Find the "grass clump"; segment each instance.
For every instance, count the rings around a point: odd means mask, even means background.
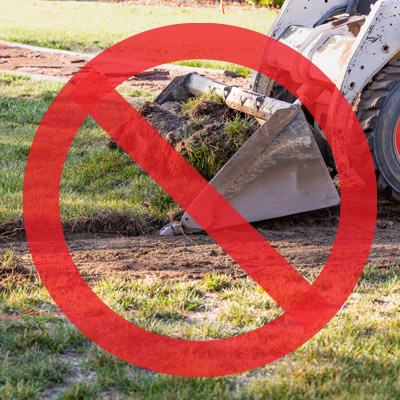
[[[232,282],[230,278],[228,276],[219,274],[211,273],[213,274],[207,274],[204,279],[207,289],[212,290],[219,292],[232,286]]]
[[[16,256],[13,250],[9,249],[4,250],[0,249],[0,291],[4,290],[8,290],[13,287],[19,284],[24,283],[25,280],[30,280],[34,279],[29,270],[20,264],[20,260]],[[1,305],[0,308],[1,311]]]
[[[12,267],[15,263],[16,259],[14,252],[10,249],[6,250],[0,251],[0,270]]]
[[[228,108],[221,99],[214,95],[207,95],[190,100],[182,105],[182,116],[188,120],[186,128],[182,133],[175,146],[177,150],[205,179],[211,180],[226,163],[243,145],[258,127],[257,121],[252,117]]]

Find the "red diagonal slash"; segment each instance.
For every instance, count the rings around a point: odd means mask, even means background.
[[[69,96],[87,113],[183,208],[192,212],[199,217],[197,221],[222,248],[287,312],[294,303],[307,296],[308,302],[313,296],[313,302],[323,309],[327,306],[326,302],[295,268],[282,257],[189,163],[122,97],[104,77],[95,70],[91,70]],[[217,203],[221,214],[219,218],[223,221],[229,221],[234,227],[227,229],[221,229],[209,222],[207,210]],[[297,312],[293,317],[301,324],[306,315]]]

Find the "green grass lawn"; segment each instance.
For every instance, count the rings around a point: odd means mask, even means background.
[[[111,152],[107,147],[108,135],[100,129],[92,119],[88,118],[79,130],[70,149],[64,169],[60,192],[61,214],[64,221],[79,217],[89,217],[99,214],[115,211],[121,214],[131,214],[143,224],[155,220],[167,220],[169,215],[177,210],[176,205],[143,170],[136,165],[124,151],[118,149]],[[28,78],[0,72],[0,192],[0,223],[22,219],[22,193],[24,170],[31,143],[38,126],[45,112],[58,92],[62,88],[62,84],[46,81],[33,81]],[[151,94],[132,89],[121,88],[120,92],[137,105],[152,98]]]
[[[47,47],[86,52],[97,52],[107,48],[125,38],[150,29],[167,25],[182,23],[220,23],[234,25],[254,30],[263,33],[267,32],[276,15],[276,10],[262,9],[253,10],[229,9],[224,16],[218,12],[218,8],[151,7],[117,3],[62,1],[48,1],[0,0],[0,39]],[[203,62],[198,61],[189,63],[189,65],[227,68],[226,64],[211,62]]]
[[[0,399],[21,399],[48,398],[50,392],[55,399],[299,399],[361,399],[392,400],[400,397],[400,274],[398,265],[380,270],[370,264],[366,269],[356,289],[345,306],[323,330],[301,348],[273,364],[244,373],[222,378],[182,378],[154,373],[138,368],[116,358],[94,345],[69,323],[63,315],[34,315],[12,320],[0,319]],[[211,275],[198,282],[175,282],[124,280],[117,278],[107,278],[92,285],[93,289],[108,305],[135,324],[157,333],[175,337],[201,340],[233,336],[258,327],[279,315],[281,311],[275,304],[252,280],[244,279],[235,280],[221,275]],[[2,284],[0,292],[0,315],[16,316],[35,311],[59,311],[38,279],[14,278]],[[9,253],[0,255],[0,269],[19,261]]]

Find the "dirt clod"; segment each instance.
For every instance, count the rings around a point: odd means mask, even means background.
[[[229,108],[218,98],[212,99],[206,97],[198,99],[191,99],[183,105],[178,102],[168,102],[161,105],[148,101],[139,106],[137,110],[159,133],[163,135],[168,143],[175,147],[178,152],[206,179],[210,180],[235,153],[258,127],[256,120]],[[113,139],[109,139],[106,145],[110,149],[115,149],[119,146]]]
[[[244,75],[239,74],[233,71],[227,70],[225,70],[224,73],[225,76],[233,78],[244,77]]]
[[[187,122],[179,116],[181,109],[180,104],[175,102],[171,102],[164,104],[161,106],[156,103],[147,101],[137,108],[137,110],[158,132],[162,134],[171,145],[175,145],[177,143],[179,134],[184,128]],[[111,150],[115,150],[120,146],[110,137],[107,141],[106,146]]]
[[[107,140],[106,146],[111,150],[114,150],[118,148],[118,145],[110,136]]]
[[[185,121],[177,115],[165,108],[153,102],[146,102],[138,108],[138,112],[160,133],[164,136],[171,132],[177,134],[182,131],[185,125]]]
[[[22,219],[19,220],[11,222],[5,222],[1,224],[0,225],[0,240],[3,239],[21,239],[25,238],[25,233],[24,224]]]
[[[225,105],[221,103],[206,99],[205,100],[199,101],[194,107],[189,110],[188,114],[191,119],[196,119],[202,117],[208,116],[210,120],[231,119],[236,116],[236,112],[229,108]]]

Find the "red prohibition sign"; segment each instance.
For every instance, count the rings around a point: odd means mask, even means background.
[[[302,345],[323,328],[342,306],[354,288],[366,263],[374,235],[376,215],[376,187],[373,163],[365,136],[350,106],[332,82],[308,60],[286,46],[264,35],[238,27],[215,24],[184,24],[164,27],[138,34],[111,47],[92,60],[65,85],[47,111],[34,138],[26,167],[24,186],[24,218],[27,238],[35,264],[43,281],[55,302],[76,327],[99,346],[118,357],[143,368],[172,375],[206,377],[234,374],[262,366],[280,358]],[[217,192],[115,90],[120,83],[142,71],[164,63],[190,59],[207,59],[224,61],[242,65],[271,77],[295,94],[314,116],[330,142],[339,171],[342,200],[338,230],[330,256],[315,282],[311,285]],[[198,341],[174,339],[147,331],[122,318],[97,297],[81,276],[69,253],[62,229],[59,205],[59,191],[63,167],[71,142],[87,115],[91,116],[174,200],[190,213],[216,242],[283,308],[284,313],[266,325],[247,333],[226,339]],[[219,228],[206,211],[217,204],[220,211],[219,221],[229,220],[236,227],[228,229]]]

